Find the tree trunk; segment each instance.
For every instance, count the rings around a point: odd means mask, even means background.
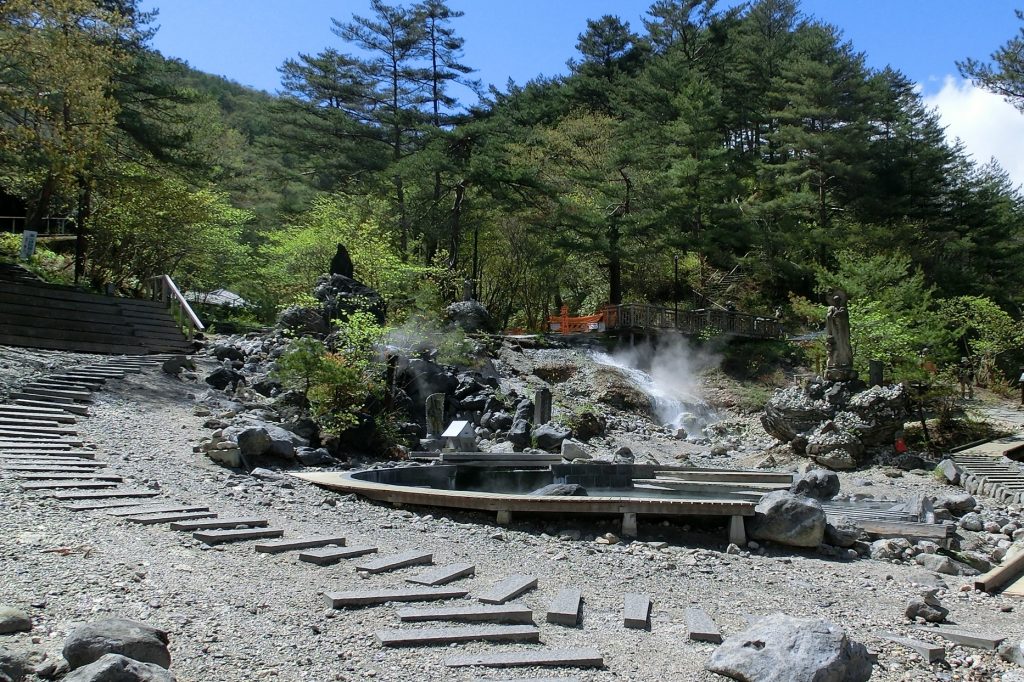
[[[609,303],[616,305],[622,303],[622,294],[621,271],[622,268],[619,244],[620,238],[620,232],[618,226],[613,218],[608,234],[609,240],[608,267],[609,265]]]
[[[37,200],[26,217],[26,222],[25,229],[39,232],[43,232],[44,219],[49,211],[50,204],[56,189],[56,180],[52,174],[47,175],[39,192]]]
[[[80,189],[76,221],[75,261],[74,266],[74,280],[76,285],[85,272],[85,263],[87,246],[86,239],[87,226],[91,213],[91,184],[83,178],[79,178]]]
[[[449,247],[450,247],[448,269],[452,271],[457,269],[460,252],[461,232],[461,217],[464,198],[467,185],[465,180],[458,183],[455,187],[455,198],[451,213]]]

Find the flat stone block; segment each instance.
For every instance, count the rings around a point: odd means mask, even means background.
[[[490,604],[502,604],[515,598],[532,589],[537,587],[538,582],[536,576],[522,575],[512,575],[491,587],[484,594],[477,596],[480,602]]]
[[[488,625],[445,628],[436,628],[378,631],[375,636],[383,646],[429,646],[476,641],[503,642],[539,642],[539,631],[535,626],[512,625]]]
[[[652,604],[651,598],[645,594],[641,594],[629,593],[624,596],[624,626],[628,628],[641,629],[646,629],[649,624],[650,612]]]
[[[974,632],[954,627],[917,627],[918,630],[938,635],[948,640],[965,646],[987,650],[995,650],[1006,638],[987,634]]]
[[[127,498],[125,499],[107,499],[90,502],[83,502],[67,505],[63,508],[73,511],[88,511],[135,507],[140,503],[136,499]]]
[[[53,449],[47,448],[41,448],[26,450],[25,449],[5,451],[0,447],[0,460],[29,459],[44,459],[49,462],[61,460],[81,460],[86,459],[90,460],[95,459],[97,452],[90,450],[78,450],[62,448]]]
[[[50,490],[73,489],[99,489],[115,487],[120,479],[116,481],[78,480],[57,480],[35,481],[26,482],[20,484],[23,490]]]
[[[465,622],[483,622],[525,624],[533,624],[533,614],[531,609],[521,604],[491,605],[471,605],[431,609],[409,608],[398,609],[398,618],[404,622],[444,621]]]
[[[356,570],[373,574],[395,570],[411,565],[426,564],[432,563],[432,553],[419,550],[414,550],[394,555],[384,555],[373,560],[355,565]]]
[[[120,507],[108,513],[109,516],[122,517],[135,516],[153,514],[198,512],[209,512],[208,506],[196,505],[168,504],[162,505],[140,505],[133,502],[128,505],[117,505]]]
[[[377,552],[377,548],[370,546],[354,546],[350,547],[331,547],[302,552],[298,555],[298,559],[301,561],[318,565],[330,565],[338,562],[343,559],[353,558]]]
[[[597,650],[589,648],[559,649],[544,649],[505,653],[460,655],[446,659],[445,665],[449,667],[462,667],[477,666],[502,668],[515,667],[574,667],[587,668],[604,666],[603,658]]]
[[[60,500],[94,500],[108,498],[141,498],[154,497],[160,494],[156,491],[146,490],[121,490],[113,489],[113,490],[97,492],[58,492],[53,494],[53,497]]]
[[[436,568],[405,579],[409,582],[422,585],[433,586],[443,585],[463,577],[469,576],[475,574],[475,565],[467,563],[457,563]]]
[[[67,481],[88,479],[90,480],[105,481],[114,483],[122,481],[122,477],[115,474],[109,474],[97,473],[93,470],[84,468],[76,470],[74,467],[65,467],[58,471],[40,472],[27,472],[14,471],[15,474],[18,479],[28,481],[43,481],[47,480],[58,481]],[[72,472],[66,472],[69,468]]]
[[[582,603],[582,591],[578,588],[566,588],[559,592],[549,607],[546,618],[547,622],[561,625],[574,626],[578,625]]]
[[[270,525],[267,519],[263,519],[247,517],[239,517],[229,518],[211,518],[200,520],[185,520],[171,523],[170,529],[177,531],[189,531],[219,529],[232,529],[240,527],[266,527]]]
[[[722,643],[723,639],[720,631],[713,619],[704,610],[697,608],[687,608],[685,614],[689,640],[707,642],[718,644]]]
[[[914,639],[902,637],[894,633],[886,632],[877,633],[879,637],[895,643],[907,648],[913,651],[922,657],[926,662],[930,663],[944,659],[946,655],[946,651],[944,647]]]
[[[124,517],[124,521],[144,525],[154,525],[194,519],[199,519],[212,517],[217,515],[215,513],[207,511],[195,511],[189,512],[159,513]]]
[[[255,546],[255,551],[263,553],[280,553],[290,551],[329,546],[336,546],[341,547],[345,545],[345,537],[338,535],[323,536],[295,539],[289,539],[266,543],[260,543]]]
[[[248,528],[246,529],[222,530],[198,531],[193,533],[193,538],[207,544],[212,544],[241,541],[246,540],[282,537],[285,530],[277,528]]]
[[[468,591],[449,588],[426,589],[422,588],[410,588],[408,589],[393,589],[335,592],[325,593],[324,597],[327,605],[333,608],[376,605],[394,602],[429,601],[453,599],[460,599],[467,595]]]

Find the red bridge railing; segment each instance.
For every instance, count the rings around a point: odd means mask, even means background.
[[[784,337],[784,330],[780,322],[775,319],[726,310],[702,309],[676,312],[675,309],[645,304],[605,305],[595,316],[570,317],[566,306],[562,306],[561,315],[549,317],[549,330],[563,334],[571,334],[610,331],[625,331],[644,332],[660,330],[675,330],[687,335],[704,336],[729,335],[770,339]]]

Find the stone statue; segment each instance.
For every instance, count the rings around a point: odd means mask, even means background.
[[[832,296],[826,319],[826,343],[828,355],[826,369],[826,378],[835,381],[848,381],[856,378],[856,373],[853,369],[853,356],[850,333],[849,313],[843,296],[837,294]]]
[[[350,279],[354,278],[354,266],[346,247],[340,243],[337,246],[337,251],[330,264],[330,275],[341,275]]]

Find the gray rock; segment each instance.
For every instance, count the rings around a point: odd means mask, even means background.
[[[116,653],[144,663],[153,663],[164,668],[170,667],[170,655],[168,649],[168,636],[166,632],[143,623],[125,619],[108,619],[84,624],[73,629],[65,640],[63,655],[73,669],[92,663],[108,653]]]
[[[715,651],[707,666],[708,670],[745,682],[866,682],[872,674],[872,664],[865,646],[849,639],[841,627],[822,620],[799,619],[778,613],[760,619],[743,631],[727,638]]]
[[[235,370],[224,367],[219,367],[205,378],[205,382],[214,388],[219,390],[223,390],[230,386],[235,387],[240,383],[245,385],[246,381],[244,376]]]
[[[224,438],[237,442],[242,453],[246,457],[269,457],[285,459],[290,459],[294,458],[296,447],[303,447],[308,445],[308,441],[300,436],[274,424],[258,422],[243,423],[224,430]]]
[[[529,422],[524,419],[517,419],[512,425],[509,430],[508,437],[508,441],[512,443],[515,451],[521,451],[530,444],[530,429]]]
[[[971,512],[964,515],[960,520],[959,525],[964,529],[969,531],[978,532],[982,531],[984,527],[984,521],[980,514],[975,512]]]
[[[323,448],[314,449],[309,447],[298,447],[295,452],[295,457],[302,465],[315,467],[318,466],[329,466],[337,464],[337,460],[330,456],[329,452]]]
[[[166,669],[157,665],[137,661],[119,654],[110,653],[104,655],[96,661],[87,665],[78,668],[63,678],[63,682],[176,682],[176,677]]]
[[[555,483],[543,487],[533,491],[528,494],[536,496],[587,496],[588,494],[585,488],[577,484],[559,484]]]
[[[942,475],[945,480],[954,485],[958,485],[960,482],[961,473],[958,467],[952,459],[945,459],[940,461],[935,471]]]
[[[824,540],[827,544],[838,547],[845,548],[853,547],[857,541],[861,534],[861,529],[849,520],[844,517],[837,520],[835,524],[829,523],[826,526]]]
[[[186,369],[193,371],[197,370],[193,360],[183,355],[178,355],[166,360],[162,365],[162,371],[173,376],[178,376]]]
[[[946,509],[952,513],[958,515],[973,511],[977,505],[976,499],[972,496],[966,493],[952,493],[939,496],[934,503],[934,507]]]
[[[495,443],[490,446],[487,451],[494,453],[511,453],[515,452],[515,445],[510,441],[505,441]]]
[[[0,646],[0,682],[22,682],[26,677],[30,669],[30,663],[27,656],[23,653],[9,650]]]
[[[635,458],[634,454],[630,448],[626,446],[622,446],[617,448],[614,454],[612,462],[615,464],[632,464],[635,462]]]
[[[1001,658],[1006,661],[1014,663],[1019,666],[1024,667],[1024,640],[1010,641],[1005,642],[1000,646],[998,651]]]
[[[955,563],[947,557],[935,554],[918,554],[915,558],[915,562],[928,570],[945,575],[958,575],[959,571]]]
[[[378,291],[343,274],[326,274],[319,277],[314,287],[313,296],[322,303],[322,316],[327,322],[337,319],[344,319],[356,312],[369,312],[380,325],[385,323],[387,305]]]
[[[466,332],[496,332],[496,325],[488,310],[478,301],[469,301],[458,301],[448,306],[445,311],[445,319],[449,324],[459,328]]]
[[[536,427],[532,434],[538,448],[551,452],[560,450],[562,442],[571,437],[571,432],[568,428],[562,427],[552,423],[548,423]]]
[[[905,551],[911,548],[911,543],[904,538],[892,538],[888,539],[880,539],[871,543],[870,550],[870,558],[878,560],[887,560],[900,559]]]
[[[0,606],[0,634],[7,634],[19,632],[29,632],[32,628],[32,622],[30,616],[22,610],[7,606]]]
[[[517,403],[513,417],[513,423],[522,420],[533,423],[532,422],[535,410],[534,403],[528,399],[524,399]]]
[[[243,455],[250,457],[256,457],[261,456],[269,451],[271,444],[271,439],[267,429],[257,427],[243,430],[234,437]]]
[[[577,459],[589,459],[592,457],[579,442],[567,438],[561,445],[561,455],[563,459],[570,461]]]
[[[755,540],[766,540],[789,546],[806,547],[817,547],[824,539],[826,516],[819,502],[810,498],[800,497],[784,490],[778,490],[765,495],[756,506],[754,516],[750,522],[749,533]]]
[[[909,600],[905,610],[905,616],[910,620],[914,620],[917,618],[922,618],[928,622],[939,623],[944,622],[949,611],[935,600],[932,604],[926,598],[914,598]]]
[[[299,336],[313,335],[322,337],[327,335],[330,331],[330,327],[320,307],[306,307],[294,305],[286,308],[279,314],[277,321],[277,327],[288,330]]]
[[[795,494],[810,497],[824,501],[831,500],[840,492],[840,481],[836,472],[819,469],[813,469],[795,477],[790,491]]]

